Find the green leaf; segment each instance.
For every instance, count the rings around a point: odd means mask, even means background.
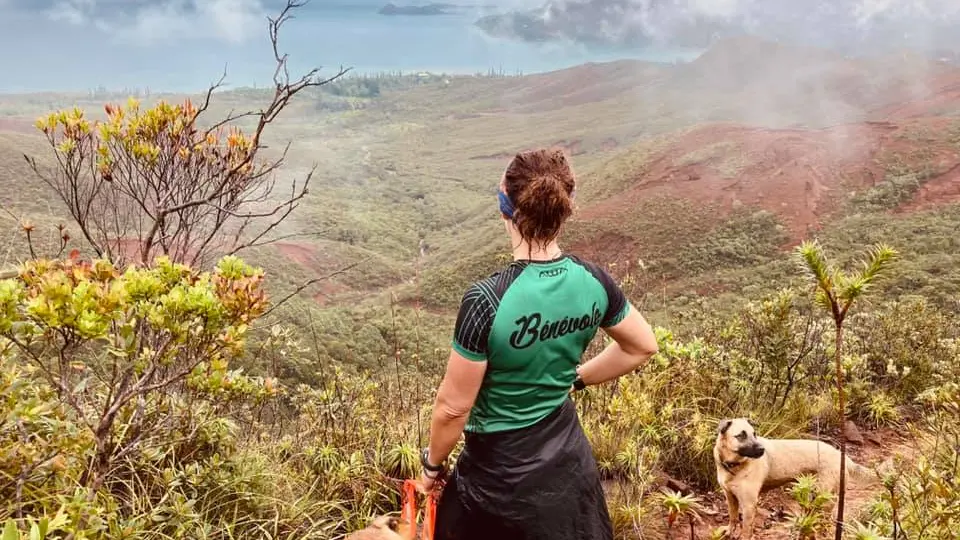
[[[52,532],[64,529],[68,523],[68,517],[64,511],[63,506],[60,509],[51,521],[49,525],[49,531]]]
[[[832,300],[825,290],[818,288],[815,293],[815,297],[814,299],[815,303],[829,312],[832,312],[833,304]]]
[[[861,264],[862,268],[856,275],[848,277],[840,289],[838,296],[843,300],[849,303],[865,295],[869,290],[875,281],[883,275],[898,255],[896,250],[882,244],[877,244],[868,252],[867,257]]]
[[[1,540],[20,540],[20,536],[15,522],[12,518],[7,520],[4,529],[3,535]]]

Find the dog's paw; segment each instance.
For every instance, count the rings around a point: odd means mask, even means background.
[[[729,525],[726,525],[715,528],[710,538],[721,539],[736,540],[739,536],[736,530],[732,529]]]

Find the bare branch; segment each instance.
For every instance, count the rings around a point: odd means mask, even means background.
[[[361,264],[370,260],[370,256],[360,261],[351,264],[324,276],[308,280],[299,286],[268,309],[263,315],[264,318],[292,298],[307,288],[317,283],[328,280],[345,273]]]
[[[304,233],[291,233],[282,235],[265,240],[255,242],[247,243],[233,250],[230,254],[235,254],[245,249],[270,245],[279,242],[295,238],[319,238],[333,230],[332,227],[324,230]]]
[[[235,253],[242,248],[260,245],[290,217],[307,194],[313,171],[283,196],[274,197],[275,175],[285,162],[289,142],[277,160],[260,158],[264,133],[300,90],[332,83],[350,70],[342,68],[330,77],[321,77],[317,67],[294,79],[288,71],[288,56],[279,49],[280,30],[297,9],[307,4],[306,0],[288,0],[277,17],[268,17],[268,32],[275,61],[275,88],[261,110],[229,114],[202,129],[201,117],[209,111],[215,95],[226,79],[226,66],[219,79],[208,87],[196,107],[189,100],[175,108],[162,103],[150,111],[162,118],[159,129],[148,132],[131,128],[131,119],[144,115],[135,101],[123,109],[108,104],[106,126],[91,125],[83,116],[72,112],[49,118],[41,128],[53,151],[55,166],[51,175],[42,171],[35,160],[25,156],[33,171],[60,196],[87,242],[99,257],[106,257],[122,266],[129,258],[147,265],[159,254],[181,262],[211,261],[218,253]],[[246,118],[255,119],[253,128],[242,134],[233,122]]]

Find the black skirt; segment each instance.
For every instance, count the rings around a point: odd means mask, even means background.
[[[435,540],[613,540],[612,528],[598,471],[591,447],[583,431],[573,402],[568,398],[559,408],[534,425],[523,429],[491,434],[466,434],[466,444],[443,490],[438,504]]]

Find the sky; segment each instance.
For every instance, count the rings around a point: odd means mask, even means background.
[[[23,92],[47,90],[88,90],[102,85],[115,90],[138,88],[178,91],[203,89],[226,69],[230,85],[268,84],[273,63],[266,32],[266,17],[277,13],[286,0],[0,0],[0,92]],[[291,66],[304,68],[319,65],[331,70],[345,62],[359,72],[386,69],[412,69],[487,70],[507,60],[517,64],[508,68],[532,72],[557,66],[544,64],[544,58],[565,56],[568,64],[594,59],[572,43],[548,53],[496,40],[472,27],[476,17],[385,17],[375,11],[388,0],[310,0],[281,35],[283,49],[291,54]],[[655,31],[665,26],[658,16],[669,11],[669,18],[699,16],[730,21],[770,36],[787,35],[827,42],[838,33],[855,34],[873,26],[886,25],[885,42],[909,35],[912,43],[931,41],[935,32],[960,39],[954,29],[960,26],[960,0],[458,0],[463,3],[492,4],[500,10],[539,10],[547,1],[556,7],[553,13],[562,13],[567,5],[587,3],[613,15],[600,18],[596,33],[630,33],[636,24]],[[397,3],[424,3],[431,0],[392,0]]]
[[[102,84],[111,87],[142,87],[167,82],[174,87],[196,84],[202,73],[205,80],[216,76],[230,60],[239,69],[254,50],[263,50],[266,36],[266,7],[261,0],[0,0],[0,44],[6,52],[0,58],[0,91],[33,91],[46,89],[85,90]]]
[[[0,93],[51,90],[86,90],[102,85],[112,89],[151,87],[177,91],[202,89],[227,69],[229,81],[237,85],[268,84],[272,75],[272,55],[267,37],[267,15],[276,16],[287,0],[0,0],[0,46],[6,53],[0,55]],[[388,0],[309,0],[306,6],[293,11],[297,17],[286,25],[281,35],[282,49],[290,54],[290,66],[337,68],[344,58],[355,71],[451,68],[460,60],[471,69],[487,70],[498,59],[471,29],[475,16],[456,19],[429,17],[387,17],[376,13]],[[532,7],[538,0],[492,0],[504,9]],[[456,39],[463,42],[445,52],[436,42]],[[417,33],[417,27],[426,25],[428,31]]]
[[[109,37],[113,42],[138,45],[155,44],[173,40],[191,39],[198,34],[199,29],[212,29],[213,37],[231,43],[240,43],[259,29],[268,12],[262,0],[0,0],[0,10],[16,19],[34,24],[46,23],[49,29],[75,28]]]

